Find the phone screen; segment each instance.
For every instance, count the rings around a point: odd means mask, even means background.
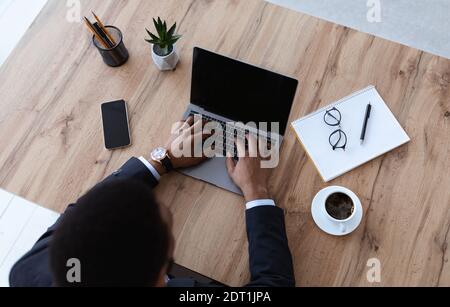
[[[105,103],[101,105],[103,123],[105,146],[108,149],[112,149],[124,147],[129,146],[131,143],[129,130],[127,109],[125,101],[121,100],[117,101]]]

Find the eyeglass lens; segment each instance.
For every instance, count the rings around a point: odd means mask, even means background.
[[[331,134],[329,138],[329,142],[333,149],[333,150],[340,149],[346,150],[347,140],[347,136],[343,130],[339,129]],[[334,107],[333,109],[327,110],[324,116],[324,121],[328,126],[335,127],[340,127],[342,119],[342,115],[338,109]]]
[[[335,108],[334,108],[327,111],[324,118],[325,123],[330,126],[339,126],[341,122],[342,118],[340,111]]]

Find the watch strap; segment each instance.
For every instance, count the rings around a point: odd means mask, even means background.
[[[167,156],[162,160],[161,161],[162,166],[166,169],[167,173],[168,172],[172,171],[174,168],[172,163],[170,157]]]

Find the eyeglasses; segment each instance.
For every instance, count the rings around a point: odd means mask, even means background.
[[[338,149],[342,149],[345,151],[347,144],[347,136],[345,132],[341,128],[342,116],[339,110],[335,106],[331,109],[326,111],[324,117],[324,121],[328,126],[335,127],[340,127],[329,136],[329,142],[333,149],[334,150]]]

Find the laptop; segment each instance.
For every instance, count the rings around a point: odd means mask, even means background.
[[[204,287],[230,287],[228,286],[208,277],[180,265],[174,263],[171,268],[170,272],[168,274],[168,285],[171,287],[187,287],[186,281],[190,281],[199,286]]]
[[[255,127],[236,127],[237,130],[245,128],[245,133],[255,133],[266,138],[269,144],[280,146],[287,128],[290,114],[298,86],[298,81],[294,79],[260,68],[196,47],[193,53],[193,59],[191,97],[190,103],[184,116],[185,120],[192,115],[200,115],[208,121],[216,122],[223,127],[237,123],[268,123],[268,129],[273,121],[279,123],[279,131],[275,133],[269,129],[254,131]],[[204,181],[242,196],[242,191],[234,184],[228,174],[226,166],[226,153],[223,155],[209,160],[198,166],[182,170],[181,173],[199,180]]]

